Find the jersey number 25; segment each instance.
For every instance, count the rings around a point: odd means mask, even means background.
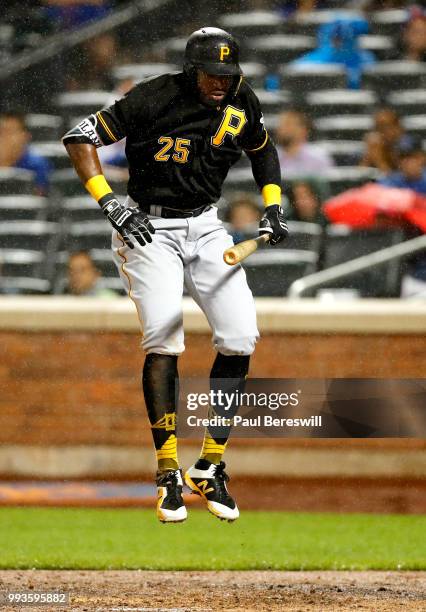
[[[157,161],[164,162],[168,161],[171,155],[173,161],[180,163],[187,163],[189,152],[189,148],[191,141],[188,139],[178,138],[174,141],[171,137],[163,136],[158,139],[159,144],[165,144],[155,155],[154,158]],[[174,147],[174,152],[172,155],[167,152]]]

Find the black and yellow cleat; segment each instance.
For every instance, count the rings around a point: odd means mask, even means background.
[[[158,471],[156,481],[158,490],[157,513],[158,519],[163,523],[177,523],[185,521],[187,517],[187,511],[182,496],[183,484],[181,470],[172,470]]]
[[[227,490],[226,484],[229,480],[229,477],[224,470],[225,466],[225,462],[220,462],[218,465],[211,463],[205,459],[199,459],[196,464],[188,469],[184,477],[186,485],[192,490],[192,492],[201,496],[205,499],[209,511],[221,520],[234,521],[239,517],[239,511],[236,503]]]

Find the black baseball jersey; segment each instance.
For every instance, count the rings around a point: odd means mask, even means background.
[[[265,129],[259,101],[250,86],[242,78],[234,96],[224,101],[220,107],[207,107],[198,100],[196,93],[189,85],[184,73],[170,73],[142,81],[123,98],[108,108],[102,110],[84,120],[63,137],[64,144],[76,142],[92,143],[97,147],[110,144],[126,137],[126,154],[129,166],[128,194],[138,203],[168,206],[179,209],[191,209],[215,202],[220,198],[222,186],[231,166],[238,161],[243,151],[251,152],[263,149],[268,144],[268,135]]]

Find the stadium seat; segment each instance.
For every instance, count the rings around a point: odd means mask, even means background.
[[[373,181],[379,176],[379,172],[373,168],[353,166],[345,166],[347,167],[333,168],[326,171],[321,177],[328,182],[330,188],[330,192],[332,196],[339,194],[348,189],[360,186],[368,182]]]
[[[146,78],[166,73],[175,71],[181,68],[175,64],[163,63],[140,63],[138,64],[126,64],[114,67],[112,71],[114,79],[118,82],[129,79],[133,79],[136,83]]]
[[[5,276],[14,277],[35,277],[42,276],[43,268],[45,257],[44,253],[40,251],[35,251],[24,249],[6,249],[0,248],[0,260],[1,274]]]
[[[51,284],[48,280],[40,278],[20,277],[14,277],[0,276],[0,294],[48,294],[51,289]]]
[[[292,92],[296,98],[303,99],[307,92],[314,90],[325,89],[342,89],[346,88],[346,72],[344,68],[338,65],[320,64],[296,64],[292,65],[281,65],[279,71],[282,77],[282,83],[284,88]]]
[[[279,91],[266,91],[262,89],[256,89],[255,92],[260,102],[264,114],[279,113],[285,111],[287,108],[292,106],[292,97],[290,92],[281,90]]]
[[[356,166],[359,160],[362,157],[365,147],[364,141],[338,140],[322,140],[315,142],[328,152],[332,157],[337,167],[338,166]]]
[[[378,61],[385,61],[390,59],[394,50],[395,45],[392,37],[388,36],[370,34],[359,37],[359,45],[361,49],[372,52]]]
[[[51,198],[54,203],[64,198],[77,197],[87,197],[87,191],[73,168],[67,168],[53,172],[51,178]],[[122,178],[120,173],[115,173],[113,169],[106,172],[107,179],[112,189],[118,194],[127,192],[127,178]]]
[[[317,258],[316,254],[308,251],[288,250],[281,249],[277,250],[265,250],[258,251],[244,261],[243,266],[247,276],[247,281],[255,297],[258,296],[284,297],[287,293],[288,289],[293,282],[299,278],[307,274],[315,271],[317,263]]]
[[[109,289],[114,291],[118,294],[123,296],[127,295],[122,282],[120,278],[100,278],[99,281],[98,287],[102,289]],[[52,293],[55,295],[62,295],[66,292],[67,280],[66,275],[62,276],[58,276],[52,285]]]
[[[400,91],[396,91],[389,93],[386,99],[386,102],[397,111],[400,116],[407,115],[418,115],[425,111],[426,105],[426,88],[424,89],[419,89]]]
[[[374,121],[372,115],[333,115],[335,116],[321,117],[315,119],[313,123],[318,139],[331,140],[361,140],[368,131],[374,128]]]
[[[50,183],[52,196],[56,197],[67,197],[77,195],[87,195],[87,192],[73,168],[68,168],[66,169],[58,170],[52,173]]]
[[[56,103],[58,110],[63,117],[83,117],[96,112],[109,104],[110,104],[112,97],[111,92],[105,91],[95,90],[93,91],[86,91],[68,92],[60,94],[57,98]]]
[[[26,124],[31,134],[33,143],[58,141],[62,135],[63,125],[63,121],[61,117],[56,115],[42,114],[28,114],[26,117]]]
[[[426,69],[422,62],[406,61],[386,61],[377,63],[373,65],[365,67],[363,74],[362,81],[364,89],[372,89],[377,92],[385,99],[389,91],[398,91],[406,89],[413,89],[421,87],[424,84],[426,76]]]
[[[105,175],[107,179],[109,184],[113,190],[117,194],[127,194],[128,176],[126,173],[123,177],[123,169],[110,166],[105,171]],[[122,196],[120,197],[124,198],[127,196]]]
[[[278,34],[288,29],[285,19],[276,12],[270,11],[251,11],[225,15],[220,20],[221,27],[230,32],[242,42],[249,37],[259,35],[269,35]]]
[[[373,113],[374,108],[378,101],[376,94],[371,91],[359,91],[344,89],[331,89],[329,90],[320,90],[307,93],[305,98],[308,105],[308,110],[311,117],[317,117],[335,115],[364,115]]]
[[[0,225],[0,243],[2,248],[13,249],[26,249],[45,252],[54,248],[60,238],[60,227],[57,223],[42,221],[13,221]]]
[[[166,61],[171,64],[182,66],[183,60],[187,39],[183,37],[177,37],[173,38],[167,39],[161,43],[162,48],[162,52],[165,52],[166,56]]]
[[[262,61],[268,66],[290,62],[298,58],[315,47],[315,38],[307,36],[277,34],[279,35],[266,35],[258,37],[254,37],[246,41],[247,49],[245,53],[245,57],[258,61]]]
[[[121,278],[117,276],[118,277],[108,277],[100,279],[100,287],[103,288],[112,290],[122,295],[128,295],[123,285]]]
[[[91,256],[96,265],[99,269],[104,277],[110,279],[119,279],[119,274],[116,265],[113,260],[111,250],[99,249],[94,248],[90,250]]]
[[[252,171],[250,166],[246,167],[232,168],[229,173],[225,181],[224,187],[226,191],[254,192],[255,188],[257,193],[257,188],[255,184]]]
[[[55,169],[60,169],[69,168],[71,164],[69,157],[63,145],[60,141],[55,142],[51,142],[35,143],[30,148],[40,155],[48,159],[52,164]]]
[[[377,34],[397,37],[400,35],[401,31],[407,20],[407,13],[405,9],[396,9],[394,10],[381,10],[371,13],[370,18],[370,26],[373,34]]]
[[[403,231],[398,229],[370,229],[356,230],[340,225],[333,225],[326,228],[326,237],[323,267],[327,268],[399,243],[404,239]],[[339,280],[333,283],[327,284],[327,288],[345,288],[356,289],[362,297],[398,297],[400,292],[400,267],[398,262],[392,262],[367,270],[352,277]]]
[[[315,223],[296,221],[288,221],[289,234],[287,238],[273,248],[287,249],[299,251],[305,251],[312,252],[319,256],[323,233],[323,228],[319,225]]]
[[[12,168],[0,167],[0,195],[31,195],[35,193],[34,174],[27,170]]]
[[[303,13],[303,12],[299,13],[293,21],[292,26],[292,31],[298,34],[312,35],[316,35],[319,27],[323,24],[328,23],[339,18],[356,18],[362,16],[359,11],[350,10],[339,7],[339,10],[321,10]]]
[[[415,115],[403,117],[402,122],[403,126],[408,132],[421,138],[426,138],[426,113],[421,115]]]
[[[275,134],[274,133],[278,126],[280,119],[280,117],[281,113],[265,113],[264,118],[264,122],[265,126],[269,133]]]
[[[74,196],[66,198],[63,202],[61,212],[62,216],[70,222],[97,221],[103,220],[102,212],[99,206],[93,198],[87,194],[84,196]],[[119,200],[123,201],[124,197],[119,195]]]
[[[48,200],[42,197],[30,195],[0,195],[0,221],[13,220],[17,221],[28,220],[46,220],[48,212]]]
[[[112,228],[105,218],[98,221],[88,221],[80,223],[74,223],[69,226],[68,233],[64,238],[65,246],[69,250],[111,249],[111,242]]]
[[[12,57],[14,44],[16,40],[16,32],[15,28],[12,24],[0,22],[0,56],[3,62],[5,62]]]
[[[262,88],[264,85],[265,77],[267,73],[267,68],[264,64],[257,62],[242,62],[241,67],[243,71],[245,80],[247,80],[253,88]]]

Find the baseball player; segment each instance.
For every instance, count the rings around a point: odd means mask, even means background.
[[[183,285],[204,312],[212,329],[214,347],[217,353],[210,375],[212,380],[228,378],[244,382],[258,335],[254,301],[241,266],[232,268],[223,263],[223,251],[234,244],[217,216],[215,205],[230,167],[238,161],[244,151],[251,161],[254,178],[262,194],[266,206],[258,232],[269,234],[272,246],[282,240],[288,233],[281,206],[281,178],[277,152],[265,128],[258,99],[244,79],[239,63],[239,49],[236,40],[228,33],[218,28],[206,27],[192,33],[187,42],[183,71],[146,79],[134,87],[124,98],[84,119],[64,136],[63,142],[80,178],[113,227],[112,244],[113,256],[129,296],[134,301],[143,331],[142,346],[146,354],[143,370],[142,384],[158,462],[157,482],[158,492],[157,515],[161,522],[180,522],[186,520],[187,513],[182,496],[183,481],[177,455],[175,382],[178,377],[177,361],[184,348],[182,316]],[[221,519],[232,521],[239,517],[239,510],[226,485],[228,478],[222,458],[227,442],[227,437],[216,438],[206,429],[200,459],[185,472],[185,481],[191,490],[204,498],[210,511]],[[125,138],[129,171],[128,194],[125,202],[119,202],[103,175],[96,148]]]

